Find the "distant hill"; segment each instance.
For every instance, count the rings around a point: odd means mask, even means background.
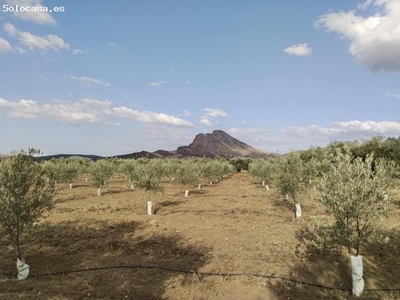
[[[252,147],[234,138],[222,130],[215,130],[211,133],[204,134],[202,133],[196,135],[192,143],[187,146],[180,146],[175,151],[158,150],[153,152],[144,151],[112,156],[116,158],[135,159],[143,157],[154,158],[180,158],[203,157],[211,157],[220,156],[228,159],[234,157],[264,158],[273,157],[278,154],[270,153]],[[53,158],[70,157],[91,159],[95,161],[105,157],[94,155],[64,154],[57,154],[59,155],[44,156],[40,158],[43,160],[48,160]]]

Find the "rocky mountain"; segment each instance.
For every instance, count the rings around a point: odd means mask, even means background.
[[[141,157],[156,158],[179,158],[202,157],[211,157],[220,156],[226,158],[239,157],[262,158],[266,158],[277,155],[275,154],[266,152],[252,147],[238,140],[221,130],[215,130],[211,133],[204,134],[202,133],[196,135],[192,143],[187,146],[180,146],[175,151],[158,150],[154,152],[143,151],[127,154],[112,156],[118,158],[131,158],[136,159]],[[68,157],[72,156],[89,158],[95,160],[102,158],[102,157],[94,155],[80,155],[74,154],[72,155],[64,154],[41,157],[41,159],[46,160],[53,158]]]
[[[218,155],[226,158],[237,157],[244,157],[261,158],[270,156],[271,155],[261,150],[256,149],[238,140],[221,130],[215,130],[211,133],[203,134],[198,134],[189,146],[182,146],[177,149],[177,152],[183,156],[212,157]]]

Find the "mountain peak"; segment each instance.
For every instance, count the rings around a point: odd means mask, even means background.
[[[255,158],[260,157],[266,157],[269,155],[267,153],[256,149],[234,138],[225,132],[221,130],[215,130],[211,133],[206,134],[202,133],[196,135],[192,143],[188,146],[182,146],[177,149],[178,153],[184,156],[200,156],[213,157],[217,155],[227,158],[236,157],[251,157]]]

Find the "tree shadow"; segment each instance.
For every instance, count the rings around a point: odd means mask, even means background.
[[[154,210],[154,214],[163,215],[168,215],[170,212],[170,210],[165,208],[173,207],[181,205],[186,200],[181,200],[183,201],[166,201],[160,202]]]
[[[293,216],[295,216],[295,213],[296,209],[294,201],[291,199],[287,199],[283,198],[277,199],[275,198],[273,202],[273,206],[285,209],[286,210],[293,213]],[[303,205],[302,206],[303,208]]]
[[[210,249],[185,243],[178,234],[159,234],[154,232],[148,233],[145,226],[135,222],[106,223],[102,220],[89,225],[82,225],[75,222],[62,222],[54,225],[50,224],[43,224],[35,235],[34,240],[22,245],[26,261],[30,266],[31,276],[26,280],[21,282],[14,279],[0,280],[0,291],[7,291],[8,299],[16,298],[23,299],[20,295],[26,295],[26,299],[32,299],[39,294],[41,299],[52,297],[75,299],[162,299],[167,286],[166,282],[179,274],[165,269],[149,268],[121,268],[98,270],[75,273],[68,271],[89,268],[135,265],[187,270],[195,272],[207,262]],[[2,272],[14,274],[12,278],[16,278],[15,259],[12,251],[3,247],[0,242],[0,263],[3,267]],[[35,277],[34,274],[43,274],[48,276]],[[55,275],[58,271],[65,273]]]
[[[365,287],[363,294],[359,297],[353,296],[351,291],[352,285],[350,254],[344,249],[340,247],[332,247],[319,251],[314,247],[305,243],[303,238],[310,238],[306,230],[302,229],[296,232],[296,238],[298,241],[295,252],[298,259],[293,265],[290,272],[290,278],[300,281],[322,286],[326,288],[303,284],[283,281],[274,284],[273,290],[277,299],[371,299],[398,299],[399,295],[399,291],[373,291],[376,289],[395,289],[400,288],[398,279],[400,276],[400,266],[398,262],[400,247],[400,231],[379,231],[383,235],[390,236],[390,243],[384,243],[377,241],[372,241],[366,244],[362,247],[361,254],[363,257],[363,268]]]
[[[193,190],[189,190],[190,195],[201,195],[205,193],[207,192],[202,189],[198,190],[200,189],[193,189],[195,190],[191,189]]]

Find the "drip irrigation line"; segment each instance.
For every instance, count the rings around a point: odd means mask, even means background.
[[[102,270],[117,269],[141,269],[158,270],[177,273],[190,274],[194,274],[201,278],[201,276],[221,276],[225,277],[236,276],[246,276],[270,279],[277,279],[297,284],[305,285],[327,290],[351,291],[351,288],[344,288],[327,286],[294,279],[280,276],[271,275],[267,275],[252,273],[237,273],[197,272],[193,270],[178,269],[165,267],[156,266],[140,265],[120,265],[116,266],[96,267],[72,270],[62,271],[52,273],[48,272],[48,273],[31,274],[28,276],[35,278],[42,277],[68,274]],[[364,289],[364,291],[374,292],[381,291],[385,292],[392,291],[400,291],[400,288],[378,288],[376,289]],[[1,276],[6,276],[11,277],[17,275],[9,273],[1,272],[0,273]]]

